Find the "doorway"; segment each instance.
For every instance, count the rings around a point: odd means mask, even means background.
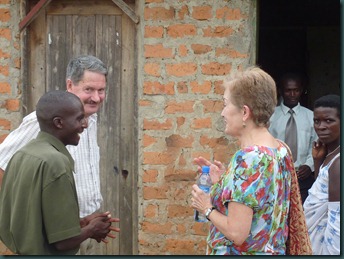
[[[94,55],[102,60],[108,69],[106,97],[98,113],[98,143],[100,151],[100,182],[103,199],[101,211],[110,211],[113,217],[118,217],[121,221],[116,225],[123,231],[116,234],[116,239],[109,239],[108,245],[102,244],[95,249],[94,254],[113,255],[130,255],[137,254],[138,247],[137,196],[137,151],[136,101],[135,62],[135,25],[127,15],[110,0],[60,0],[52,2],[43,9],[27,28],[25,42],[23,62],[24,72],[23,89],[24,115],[34,110],[37,100],[46,92],[53,89],[65,89],[65,74],[68,61],[73,57],[84,54]],[[27,3],[30,11],[38,0],[28,0]],[[133,8],[135,4],[134,0],[125,2]]]
[[[301,105],[311,109],[315,100],[320,97],[327,94],[336,94],[340,95],[340,71],[341,67],[340,26],[340,0],[260,0],[258,6],[258,47],[257,64],[274,78],[277,84],[280,77],[286,72],[294,72],[299,73],[304,77],[306,84],[301,100]]]

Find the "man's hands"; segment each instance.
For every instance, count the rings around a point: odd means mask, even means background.
[[[120,229],[112,226],[112,222],[118,222],[121,220],[117,218],[112,218],[110,212],[108,211],[104,213],[99,213],[97,212],[85,217],[80,220],[80,224],[81,228],[88,228],[91,232],[92,233],[90,237],[91,238],[95,239],[98,243],[101,242],[108,243],[108,240],[106,240],[106,237],[113,238],[117,237],[115,235],[110,233],[112,231],[116,232],[120,232]]]

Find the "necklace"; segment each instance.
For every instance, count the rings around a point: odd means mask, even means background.
[[[339,148],[340,148],[340,145],[337,145],[339,146],[332,151],[325,156],[327,157],[331,155]]]

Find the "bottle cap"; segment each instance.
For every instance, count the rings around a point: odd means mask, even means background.
[[[209,173],[210,171],[210,167],[208,166],[202,166],[202,172],[205,173]]]

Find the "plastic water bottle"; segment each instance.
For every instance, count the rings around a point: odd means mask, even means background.
[[[212,184],[210,176],[210,167],[208,166],[202,166],[202,172],[197,181],[197,183],[198,187],[204,191],[205,193],[209,193],[211,188]],[[206,222],[208,221],[205,216],[204,214],[200,213],[196,210],[195,209],[194,217],[196,222]]]

